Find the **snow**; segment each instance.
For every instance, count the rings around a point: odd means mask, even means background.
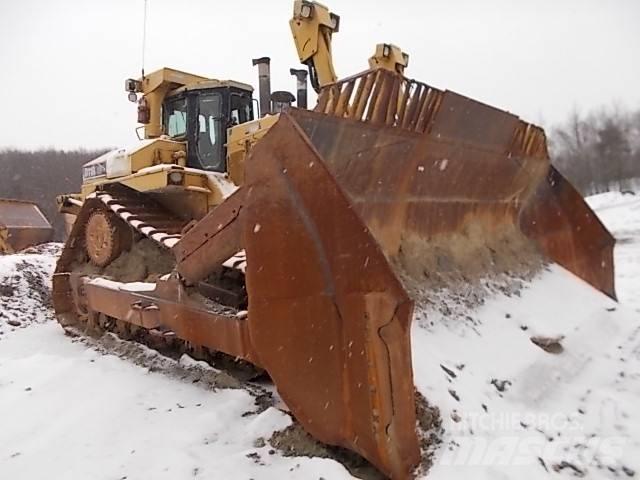
[[[147,292],[154,291],[156,287],[156,283],[142,282],[127,282],[129,283],[118,282],[103,278],[96,278],[89,281],[88,283],[94,285],[109,288],[115,290],[119,290],[133,292]]]
[[[614,261],[616,276],[616,287],[618,298],[622,304],[630,306],[640,312],[640,194],[621,194],[617,192],[610,192],[593,196],[588,198],[588,203],[596,212],[603,223],[613,232],[617,242],[614,251]]]
[[[584,477],[597,479],[630,478],[640,472],[640,219],[640,197],[609,193],[590,198],[589,202],[619,241],[615,248],[618,304],[556,265],[550,265],[520,290],[496,291],[481,306],[453,319],[434,309],[419,309],[411,329],[415,384],[431,404],[440,408],[443,430],[431,470],[421,479],[519,479]],[[0,257],[0,285],[11,284],[16,295],[0,295],[0,414],[0,478],[141,479],[233,478],[252,479],[353,479],[341,464],[329,459],[285,457],[260,442],[291,423],[289,415],[274,406],[256,414],[255,397],[246,389],[215,389],[142,366],[68,337],[51,318],[51,312],[31,290],[32,272],[44,282],[51,271],[57,250],[45,250],[33,253]],[[549,353],[531,341],[532,337],[545,337],[559,342],[561,353]],[[211,368],[185,356],[175,363],[181,368]],[[9,326],[9,318],[19,321],[24,328]],[[22,261],[33,267],[17,270]]]
[[[255,409],[253,398],[244,390],[222,389],[213,392],[148,370],[112,355],[105,355],[67,338],[55,323],[51,322],[14,335],[2,344],[0,367],[0,411],[6,414],[0,432],[0,478],[20,479],[59,478],[74,479],[122,479],[233,478],[298,479],[317,478],[322,474],[335,478],[349,478],[341,465],[328,460],[284,458],[278,454],[269,455],[270,446],[255,447],[253,442],[289,425],[291,418],[273,407],[257,415],[246,415]]]
[[[55,265],[55,259],[61,248],[61,244],[50,244],[13,255],[0,256],[0,341],[13,330],[18,327],[22,327],[34,322],[42,322],[54,319],[49,304],[49,294],[51,273]]]
[[[594,478],[628,478],[640,469],[640,341],[640,197],[607,192],[588,201],[619,241],[615,249],[617,289],[620,303],[614,302],[559,266],[551,265],[516,296],[497,295],[489,299],[467,319],[454,324],[437,311],[420,311],[412,327],[414,378],[418,389],[440,409],[444,427],[443,442],[427,478],[512,478],[519,479],[540,478],[559,473]],[[564,352],[558,354],[548,353],[530,341],[535,336],[559,338]]]
[[[212,190],[214,191],[218,190],[222,195],[225,199],[232,195],[239,188],[231,181],[226,174],[215,172],[209,172],[208,175],[209,180],[213,187]],[[200,173],[202,171],[196,171]]]
[[[176,245],[180,239],[176,237],[172,237],[174,238],[170,238],[163,240],[163,244],[169,249]]]
[[[444,444],[429,478],[463,478],[473,473],[474,478],[538,478],[546,474],[541,458],[549,470],[565,461],[598,478],[616,478],[624,469],[640,469],[637,453],[640,449],[640,413],[635,406],[640,396],[640,315],[593,291],[591,287],[558,266],[553,266],[538,277],[518,296],[493,298],[475,312],[473,324],[464,329],[452,329],[433,312],[425,326],[425,319],[414,322],[412,334],[415,382],[422,393],[440,408],[445,431]],[[548,353],[531,341],[534,336],[559,338],[564,351],[559,354]]]
[[[241,251],[235,254],[226,260],[224,261],[222,265],[228,268],[235,269],[245,273],[247,263],[246,258],[246,254],[245,250],[241,250]],[[254,233],[260,230],[259,226],[257,224],[258,228],[257,231],[255,226],[254,228]]]

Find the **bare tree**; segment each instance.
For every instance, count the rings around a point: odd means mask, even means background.
[[[584,195],[608,190],[612,188],[623,189],[635,184],[634,179],[640,179],[640,111],[630,112],[615,106],[607,109],[601,109],[583,116],[575,109],[565,123],[552,129],[550,137],[553,162]]]

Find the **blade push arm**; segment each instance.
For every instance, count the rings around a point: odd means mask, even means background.
[[[325,85],[335,82],[337,78],[333,64],[331,46],[332,34],[339,30],[339,16],[332,13],[324,6],[316,2],[304,0],[295,0],[293,17],[290,21],[290,25],[300,60],[304,64],[309,68],[311,84],[316,91]]]
[[[377,44],[375,52],[373,56],[369,58],[369,68],[383,68],[387,70],[403,74],[405,69],[408,65],[409,55],[393,44]]]

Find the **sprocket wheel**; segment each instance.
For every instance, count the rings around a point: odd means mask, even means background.
[[[122,253],[123,249],[123,232],[121,231],[124,227],[112,213],[102,210],[97,210],[91,214],[85,228],[85,236],[86,252],[92,263],[99,267],[104,267],[108,265]]]

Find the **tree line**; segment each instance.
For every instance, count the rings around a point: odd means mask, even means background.
[[[585,195],[593,194],[611,190],[632,191],[640,189],[640,110],[631,111],[616,107],[599,109],[584,115],[575,110],[564,123],[551,129],[549,139],[552,160],[556,167]]]

